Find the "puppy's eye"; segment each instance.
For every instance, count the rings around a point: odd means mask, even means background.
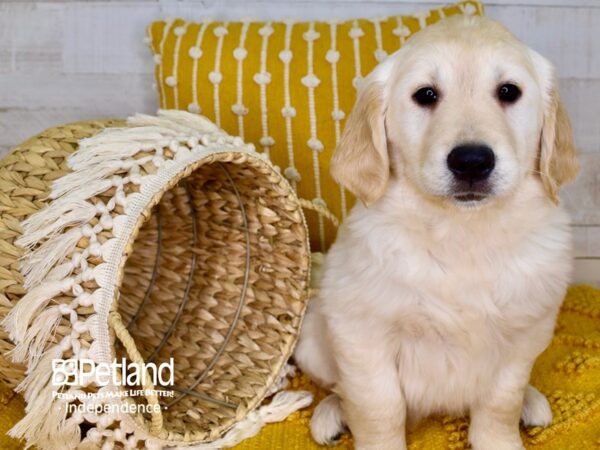
[[[516,85],[509,83],[501,85],[498,89],[497,94],[499,101],[506,104],[512,104],[516,102],[520,97],[522,93],[520,89]]]
[[[418,90],[413,94],[413,98],[416,103],[421,106],[426,107],[432,107],[437,103],[438,99],[438,94],[436,90],[431,86],[427,86],[422,88]]]

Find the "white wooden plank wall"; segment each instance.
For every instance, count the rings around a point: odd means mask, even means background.
[[[244,17],[260,19],[281,19],[289,17],[308,19],[348,18],[406,13],[441,5],[440,1],[374,0],[137,0],[87,1],[65,0],[57,1],[0,0],[0,154],[34,133],[54,124],[91,118],[124,117],[136,111],[152,112],[158,107],[153,87],[151,58],[143,40],[145,26],[153,19],[168,17],[238,19]],[[583,170],[579,180],[565,192],[564,199],[573,216],[579,272],[583,278],[600,283],[600,0],[491,0],[486,2],[486,13],[507,25],[517,36],[556,63],[563,98],[570,112],[580,150]]]

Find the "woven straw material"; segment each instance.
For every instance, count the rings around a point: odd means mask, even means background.
[[[3,354],[10,349],[12,357],[28,364],[27,378],[23,379],[22,367],[2,367],[2,380],[24,392],[28,415],[10,432],[41,448],[67,448],[117,443],[128,448],[215,442],[228,447],[257,432],[264,423],[280,419],[311,401],[310,394],[279,392],[269,404],[256,409],[264,398],[284,386],[281,380],[299,330],[307,294],[310,259],[306,226],[298,197],[269,162],[204,119],[185,113],[164,113],[157,118],[142,115],[132,119],[128,128],[107,130],[77,146],[78,141],[123,121],[87,122],[50,129],[18,147],[1,163],[2,203],[11,207],[0,209],[2,224],[1,281],[6,288],[1,314],[17,345],[15,349],[3,333]],[[52,359],[87,358],[106,363],[114,358],[158,364],[174,359],[174,397],[161,397],[152,393],[117,401],[163,406],[158,412],[128,414],[108,412],[92,414],[66,413],[70,400],[54,400],[50,381]],[[61,392],[101,394],[155,388],[149,380],[144,385],[71,387]],[[31,249],[25,255],[14,241]],[[110,397],[96,402],[111,404]],[[24,234],[19,223],[26,218]],[[75,167],[76,177],[67,174]]]
[[[4,317],[12,307],[25,292],[23,285],[23,277],[19,271],[19,258],[24,254],[23,249],[15,245],[15,241],[22,233],[20,222],[32,215],[47,204],[52,182],[72,170],[67,167],[66,158],[76,149],[79,140],[95,134],[105,127],[120,126],[125,122],[116,120],[107,120],[76,123],[51,128],[24,142],[16,148],[0,162],[0,317]],[[10,362],[5,357],[14,345],[0,326],[0,382],[13,388],[24,378],[24,367]]]
[[[264,397],[265,385],[270,385],[278,374],[272,367],[280,367],[291,351],[304,307],[304,295],[307,261],[302,220],[297,216],[298,208],[276,213],[284,202],[273,185],[277,180],[239,161],[226,171],[207,164],[195,171],[181,184],[166,192],[155,213],[140,231],[125,268],[119,306],[125,324],[131,323],[129,330],[144,360],[161,362],[173,357],[176,365],[175,385],[184,387],[199,382],[194,390],[233,404],[243,404],[245,409],[251,409]],[[211,440],[232,425],[243,411],[208,402],[198,402],[197,398],[189,395],[169,408],[169,429],[184,430],[197,428],[199,423],[204,423]],[[251,228],[249,289],[237,320],[240,292],[246,273],[246,249],[243,212],[239,208],[240,198]],[[161,248],[156,266],[158,234],[157,215],[161,223]],[[235,334],[228,338],[232,324],[237,324]],[[193,226],[197,227],[197,240],[194,244]],[[216,428],[207,428],[211,424],[222,424]],[[170,328],[175,321],[179,325],[174,329]],[[187,303],[180,309],[184,297]],[[226,338],[230,344],[223,347]]]

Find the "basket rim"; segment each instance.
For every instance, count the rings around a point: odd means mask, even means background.
[[[148,200],[143,209],[136,214],[137,219],[123,245],[123,250],[135,242],[143,225],[149,220],[152,209],[159,204],[165,193],[205,165],[213,163],[221,163],[236,164],[245,163],[265,173],[278,178],[279,186],[287,191],[285,197],[288,202],[295,205],[295,209],[300,215],[304,231],[303,243],[306,255],[306,273],[302,280],[304,285],[303,294],[299,299],[302,303],[302,308],[291,324],[298,332],[292,339],[288,339],[283,348],[283,352],[277,363],[273,368],[267,382],[262,387],[262,394],[255,397],[242,416],[238,412],[236,420],[228,426],[219,429],[218,435],[222,435],[230,429],[263,402],[270,393],[270,389],[277,380],[285,365],[291,356],[299,335],[307,305],[308,294],[310,287],[311,261],[308,229],[300,200],[288,181],[267,161],[257,154],[246,151],[226,150],[220,151],[216,150],[199,155],[190,161],[185,161],[168,169],[170,175],[167,182],[161,185],[151,194],[147,194]],[[145,431],[154,436],[169,443],[199,444],[211,442],[215,439],[202,439],[197,436],[206,432],[191,431],[184,434],[165,430],[163,426],[157,433],[139,413],[127,413],[126,416]],[[98,340],[109,345],[104,346],[110,356],[108,362],[116,357],[115,346],[116,339],[113,333],[109,333],[109,314],[115,312],[120,315],[118,310],[119,302],[119,291],[124,275],[126,263],[128,259],[125,255],[121,255],[119,265],[115,272],[114,293],[105,318],[101,317],[98,323],[107,334],[108,340]],[[116,386],[119,391],[125,391],[125,386]]]

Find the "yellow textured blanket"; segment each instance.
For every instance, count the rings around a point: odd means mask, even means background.
[[[532,384],[548,396],[554,415],[553,425],[544,429],[536,427],[523,429],[522,434],[527,449],[562,450],[584,450],[600,448],[600,290],[587,286],[578,286],[570,288],[561,311],[552,344],[538,359],[532,374]],[[296,450],[321,448],[311,440],[308,427],[312,408],[294,414],[282,423],[268,425],[256,436],[237,446],[236,450]],[[436,417],[423,422],[409,437],[409,448],[413,450],[462,449],[467,447],[468,420],[464,418]],[[6,390],[0,390],[0,450],[21,449],[21,444],[3,435],[23,413],[23,400]],[[300,374],[292,380],[291,388],[310,390],[315,393],[316,400],[322,399],[325,393],[314,386],[305,376]],[[343,436],[338,448],[352,448],[350,436]]]

